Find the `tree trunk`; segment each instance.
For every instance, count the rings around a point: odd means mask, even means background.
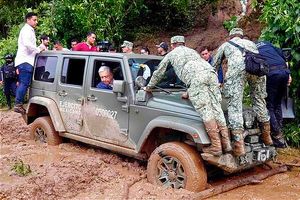
[[[235,188],[243,186],[250,184],[255,184],[259,183],[264,179],[273,175],[280,173],[286,172],[287,171],[287,167],[286,165],[282,165],[275,168],[271,169],[267,171],[264,171],[258,174],[249,176],[247,177],[243,177],[232,180],[229,181],[223,184],[212,187],[201,192],[197,193],[193,196],[195,200],[196,199],[199,200],[214,196],[221,193],[226,192]]]

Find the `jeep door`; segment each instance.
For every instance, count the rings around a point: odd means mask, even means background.
[[[60,73],[60,78],[59,83],[57,88],[57,92],[58,106],[66,129],[68,133],[82,134],[83,130],[82,108],[84,100],[84,87],[83,85],[85,77],[84,75],[87,67],[88,61],[88,56],[83,56],[69,55],[71,56],[63,55],[62,66]]]
[[[114,80],[124,80],[122,61],[122,59],[120,58],[91,57],[90,56],[89,66],[86,81],[86,98],[83,115],[84,119],[84,124],[86,127],[85,131],[89,134],[89,137],[98,140],[119,145],[124,147],[135,148],[128,140],[128,119],[129,113],[128,106],[126,98],[126,91],[123,95],[124,98],[119,98],[119,94],[114,93],[111,89],[101,89],[96,87],[101,81],[100,77],[98,72],[101,66],[109,67],[113,75]]]

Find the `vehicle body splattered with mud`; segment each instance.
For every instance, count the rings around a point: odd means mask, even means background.
[[[189,100],[182,99],[181,95],[185,90],[184,86],[177,83],[165,84],[163,88],[158,88],[151,93],[138,89],[147,82],[163,57],[131,54],[84,52],[57,52],[49,51],[37,55],[27,111],[25,117],[26,122],[31,125],[31,135],[36,139],[51,145],[56,145],[62,142],[63,137],[94,145],[129,156],[148,161],[147,176],[150,182],[168,187],[183,188],[193,191],[200,191],[205,189],[207,181],[207,172],[213,165],[229,173],[240,171],[263,163],[277,155],[274,147],[266,146],[261,142],[259,137],[260,133],[253,112],[249,110],[245,111],[245,143],[247,152],[245,156],[237,157],[230,153],[224,154],[218,157],[202,152],[203,146],[210,145],[210,140],[204,128],[202,121]],[[110,68],[114,75],[113,90],[100,89],[96,87],[100,80],[98,71],[101,66],[106,66]]]

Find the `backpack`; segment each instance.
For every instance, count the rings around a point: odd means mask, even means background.
[[[4,79],[15,78],[16,78],[16,68],[14,67],[14,63],[12,63],[4,65],[3,70],[3,75]]]
[[[244,60],[245,64],[245,70],[250,74],[258,76],[263,76],[268,74],[269,72],[269,66],[263,56],[258,53],[255,53],[250,51],[231,41],[228,41],[230,44],[238,48],[243,54],[245,58]]]

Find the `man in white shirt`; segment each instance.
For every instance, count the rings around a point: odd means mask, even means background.
[[[56,40],[54,43],[54,47],[53,50],[56,51],[71,51],[68,49],[63,47],[60,41]]]
[[[18,40],[18,47],[17,54],[15,60],[15,66],[17,67],[19,74],[18,80],[19,84],[16,91],[16,97],[14,111],[23,114],[27,113],[23,106],[24,98],[26,94],[28,88],[31,82],[33,67],[35,55],[46,49],[43,47],[37,47],[36,42],[36,38],[34,29],[37,25],[38,21],[37,20],[37,13],[29,12],[25,17],[26,22],[20,32]]]

